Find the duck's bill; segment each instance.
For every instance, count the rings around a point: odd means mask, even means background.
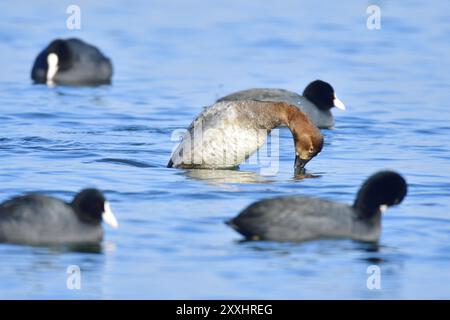
[[[333,102],[334,106],[339,109],[345,111],[346,109],[346,108],[343,102],[335,95]]]
[[[112,228],[117,229],[118,227],[118,222],[116,218],[112,212],[109,204],[106,200],[105,202],[104,207],[104,213],[103,211],[102,217],[103,221]]]
[[[298,156],[296,156],[294,166],[295,175],[296,174],[304,173],[305,169],[304,168],[306,164],[307,164],[309,160],[306,160],[302,159]]]

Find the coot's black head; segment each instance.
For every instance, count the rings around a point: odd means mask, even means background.
[[[114,228],[118,228],[118,223],[111,210],[108,202],[100,191],[96,189],[84,189],[76,195],[71,204],[80,220],[85,223],[95,225],[100,224],[102,220],[109,225]]]
[[[38,56],[35,61],[33,66],[31,76],[34,81],[38,83],[44,83],[49,82],[53,80],[57,72],[69,70],[71,68],[73,63],[74,55],[68,44],[66,40],[56,39],[49,44]]]
[[[332,107],[336,107],[342,110],[345,110],[345,105],[337,98],[334,90],[332,86],[328,83],[321,80],[315,80],[306,87],[303,92],[303,96],[313,103],[321,110],[325,111],[331,109]]]
[[[366,180],[358,192],[354,207],[362,217],[369,218],[378,213],[382,212],[386,208],[401,203],[407,193],[407,184],[404,178],[397,173],[392,171],[382,171],[373,175]]]

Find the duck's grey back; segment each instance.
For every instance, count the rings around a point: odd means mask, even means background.
[[[251,205],[244,210],[235,218],[229,222],[231,226],[248,238],[255,238],[264,240],[285,241],[302,241],[321,238],[343,238],[348,237],[352,238],[353,226],[355,215],[352,208],[346,205],[341,204],[319,199],[296,197],[279,197],[281,198],[268,199],[257,202]]]
[[[24,196],[16,197],[0,205],[0,242],[39,244],[63,243],[84,242],[97,242],[103,237],[103,229],[99,226],[88,225],[81,222],[75,214],[71,206],[57,199],[41,195],[34,194]]]
[[[296,106],[306,113],[312,122],[319,128],[331,128],[334,124],[334,120],[330,110],[320,110],[306,98],[294,92],[283,89],[271,88],[255,88],[241,91],[228,95],[217,100],[217,102],[223,101],[244,100],[272,101],[275,102],[286,102]]]

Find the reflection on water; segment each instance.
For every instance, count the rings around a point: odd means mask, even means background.
[[[183,170],[182,173],[186,177],[208,183],[220,185],[223,184],[268,184],[273,183],[276,181],[274,176],[262,175],[254,171],[250,171],[237,169],[223,170],[193,169]],[[321,174],[315,174],[304,170],[294,175],[293,180],[296,181],[300,181],[306,179],[311,179],[320,178]]]
[[[182,172],[182,174],[189,178],[203,181],[212,184],[235,184],[239,183],[244,184],[269,183],[273,182],[270,177],[266,177],[252,171],[234,170],[217,170],[195,169],[190,169]]]
[[[114,251],[115,247],[114,243],[107,242],[102,243],[83,243],[61,244],[40,244],[32,245],[34,244],[25,245],[30,247],[30,248],[34,248],[37,253],[44,252],[48,252],[52,254],[77,253],[85,253],[100,254],[105,251]],[[20,244],[8,244],[10,245],[17,246],[19,248],[24,245]]]
[[[90,253],[94,253],[98,254],[102,253],[102,245],[100,244],[70,244],[72,245],[68,245],[64,248],[66,252],[71,252]]]
[[[298,181],[305,179],[316,178],[320,178],[321,176],[322,175],[306,172],[308,171],[304,171],[295,174],[293,179],[296,180],[300,180]]]

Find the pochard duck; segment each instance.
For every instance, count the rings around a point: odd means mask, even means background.
[[[219,102],[204,109],[188,128],[182,140],[173,153],[167,167],[218,169],[237,167],[262,146],[271,130],[279,126],[284,125],[288,127],[293,135],[295,150],[295,168],[297,172],[303,169],[306,164],[322,150],[323,142],[323,137],[319,130],[300,109],[293,105],[283,102],[267,102],[248,100],[241,100],[237,101],[227,101]]]

